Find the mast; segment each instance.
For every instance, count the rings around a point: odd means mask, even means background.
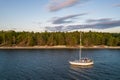
[[[80,46],[79,57],[79,61],[81,58],[81,30],[80,32]]]

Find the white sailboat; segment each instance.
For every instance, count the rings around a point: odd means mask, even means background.
[[[82,66],[86,66],[94,64],[93,60],[92,60],[88,58],[82,58],[81,55],[81,31],[80,34],[80,48],[79,55],[79,59],[74,61],[70,61],[68,62],[72,65]]]

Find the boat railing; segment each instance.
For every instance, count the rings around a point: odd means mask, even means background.
[[[85,59],[81,59],[80,62],[85,63],[87,63],[92,62],[92,60],[90,59],[83,58]]]

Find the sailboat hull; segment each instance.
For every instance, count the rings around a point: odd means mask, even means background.
[[[89,62],[85,62],[75,61],[70,61],[68,62],[72,65],[85,66],[89,65],[93,65],[95,63],[93,61]]]

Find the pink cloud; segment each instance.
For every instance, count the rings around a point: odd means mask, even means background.
[[[63,0],[65,1],[58,0],[54,0],[49,6],[49,10],[52,11],[56,11],[64,8],[73,6],[79,2],[81,0]]]

